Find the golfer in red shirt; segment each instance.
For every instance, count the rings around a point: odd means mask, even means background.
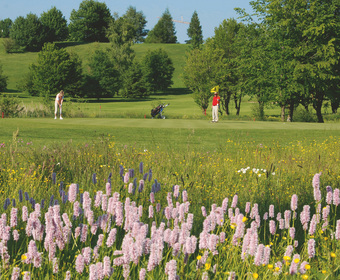
[[[218,122],[218,112],[220,100],[220,98],[218,94],[218,92],[214,92],[214,95],[212,103],[212,122]]]

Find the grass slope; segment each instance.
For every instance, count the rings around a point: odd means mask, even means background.
[[[4,73],[9,77],[8,84],[8,93],[16,92],[19,93],[17,86],[23,75],[29,71],[29,65],[37,62],[38,53],[24,53],[6,54],[2,43],[4,39],[0,38],[0,62],[3,66]],[[175,69],[174,76],[173,75],[174,88],[183,88],[184,84],[180,77],[181,75],[185,60],[185,53],[188,49],[188,45],[182,44],[136,44],[132,47],[135,50],[137,59],[141,59],[146,54],[148,50],[154,50],[162,47],[173,61]],[[80,44],[74,44],[64,43],[59,45],[66,47],[67,51],[77,53],[83,62],[84,71],[88,71],[89,60],[96,50],[104,50],[110,47],[110,43],[96,43]]]
[[[86,118],[80,119],[64,119],[63,121],[51,119],[41,119],[0,119],[0,140],[6,143],[10,143],[14,131],[19,130],[18,139],[22,139],[24,143],[33,142],[35,146],[45,145],[72,140],[75,143],[85,143],[109,135],[114,136],[115,142],[120,145],[130,145],[144,148],[159,147],[169,150],[175,149],[183,150],[187,149],[200,150],[209,150],[223,148],[226,142],[230,140],[240,143],[249,143],[269,145],[276,143],[287,145],[293,141],[300,141],[310,139],[310,141],[322,141],[331,136],[340,136],[340,124],[334,123],[319,124],[259,122],[241,121],[225,121],[215,124],[205,120],[195,120],[121,119],[108,119],[102,118],[90,119]]]

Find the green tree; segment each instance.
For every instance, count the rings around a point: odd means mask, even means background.
[[[46,29],[36,15],[30,13],[25,17],[19,16],[14,22],[10,30],[10,38],[15,39],[16,44],[22,48],[27,51],[39,51],[42,47],[46,40]]]
[[[185,85],[193,92],[193,96],[195,101],[203,111],[205,113],[209,105],[209,101],[213,94],[209,91],[215,86],[218,85],[223,81],[223,77],[225,72],[225,64],[223,56],[224,54],[223,50],[217,49],[212,48],[204,45],[202,49],[194,49],[189,52],[185,64],[183,77]]]
[[[162,16],[152,30],[149,32],[148,36],[145,41],[147,43],[176,43],[177,41],[176,33],[174,23],[172,19],[172,17],[168,9],[166,9]]]
[[[120,80],[119,71],[116,69],[114,64],[110,57],[109,53],[106,51],[97,50],[94,55],[93,55],[89,64],[90,68],[90,74],[93,79],[98,83],[99,87],[97,87],[97,91],[92,93],[89,97],[94,97],[98,98],[105,97],[112,97],[117,94],[120,87]]]
[[[32,79],[34,90],[43,96],[54,94],[62,89],[68,94],[72,96],[79,95],[82,87],[82,69],[81,62],[78,56],[74,54],[70,54],[64,49],[57,48],[54,43],[46,43],[40,53],[39,51],[37,64],[33,64],[29,67],[32,74]]]
[[[147,22],[145,17],[142,11],[137,12],[135,7],[130,6],[122,17],[122,18],[126,23],[131,31],[130,32],[132,35],[132,41],[135,43],[145,42],[145,37],[148,33],[149,32],[145,28]]]
[[[191,44],[193,48],[199,48],[203,43],[203,38],[202,27],[199,20],[198,15],[196,11],[194,11],[193,15],[192,15],[189,27],[187,30],[187,34],[190,39],[186,41],[187,44]]]
[[[238,71],[237,58],[239,54],[239,47],[237,44],[242,38],[238,39],[238,34],[242,24],[233,19],[229,19],[223,21],[215,30],[215,36],[208,40],[208,42],[212,48],[220,49],[224,51],[224,57],[226,65],[225,79],[220,83],[220,88],[221,106],[228,116],[230,113],[229,108],[229,104],[233,97],[235,103],[236,115],[239,115],[241,102],[242,98],[242,91],[236,86],[238,85],[241,73]]]
[[[80,3],[78,10],[72,10],[70,18],[69,31],[71,39],[76,41],[95,42],[95,41],[102,42],[107,42],[106,31],[112,18],[110,11],[105,3],[98,2],[93,0],[85,0]]]
[[[66,40],[68,36],[68,31],[67,22],[61,11],[53,7],[48,11],[41,14],[40,19],[42,23],[46,28],[46,42],[62,41]]]
[[[4,75],[1,63],[0,65],[0,92],[5,90],[7,87],[7,83],[8,77],[5,75]]]
[[[155,92],[161,90],[165,90],[173,84],[172,78],[174,70],[173,62],[164,49],[160,48],[153,51],[148,51],[144,57],[142,61],[143,72],[147,80],[150,85],[152,91]]]
[[[293,50],[289,60],[294,61],[293,77],[301,86],[301,99],[306,108],[309,103],[313,105],[318,118],[318,122],[323,122],[323,118],[321,110],[324,100],[333,98],[334,94],[339,94],[334,90],[335,84],[339,83],[339,59],[340,53],[339,49],[340,9],[340,5],[339,1],[329,1],[317,0],[305,1],[301,0],[293,1],[294,0],[286,1],[272,0],[264,1],[258,0],[252,2],[253,8],[262,15],[263,21],[271,35],[280,41],[283,47]]]
[[[8,38],[10,33],[10,29],[12,25],[13,22],[12,21],[10,18],[7,18],[3,20],[0,20],[0,38]]]
[[[121,92],[121,96],[128,98],[144,98],[149,95],[150,91],[150,86],[144,74],[141,66],[139,62],[135,60],[134,61],[124,76],[123,85]]]

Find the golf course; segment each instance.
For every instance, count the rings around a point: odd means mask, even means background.
[[[8,77],[7,88],[0,97],[3,102],[14,99],[18,107],[0,118],[0,203],[2,207],[0,218],[0,279],[24,279],[142,279],[338,279],[340,275],[340,132],[339,114],[332,113],[327,100],[321,109],[325,123],[318,123],[312,108],[308,110],[300,105],[294,110],[294,121],[281,121],[281,109],[276,102],[267,103],[260,121],[256,112],[257,101],[249,94],[244,93],[239,114],[230,102],[230,115],[223,112],[216,123],[211,122],[211,99],[206,114],[195,101],[194,93],[184,86],[183,72],[188,46],[181,44],[134,44],[133,48],[138,60],[150,49],[164,48],[174,63],[173,85],[165,90],[154,92],[144,98],[116,96],[99,98],[71,95],[66,92],[62,107],[64,119],[54,118],[55,93],[43,96],[29,94],[21,88],[22,78],[31,71],[30,65],[37,62],[38,54],[33,52],[5,54],[0,41],[0,61],[4,72]],[[105,49],[109,43],[58,43],[69,52],[75,52],[81,58],[83,70],[88,71],[90,58],[96,51]],[[161,104],[169,104],[162,112],[164,119],[151,117],[151,110]]]

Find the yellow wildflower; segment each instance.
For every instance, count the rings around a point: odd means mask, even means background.
[[[258,279],[259,275],[257,273],[253,273],[253,277],[254,279]]]

